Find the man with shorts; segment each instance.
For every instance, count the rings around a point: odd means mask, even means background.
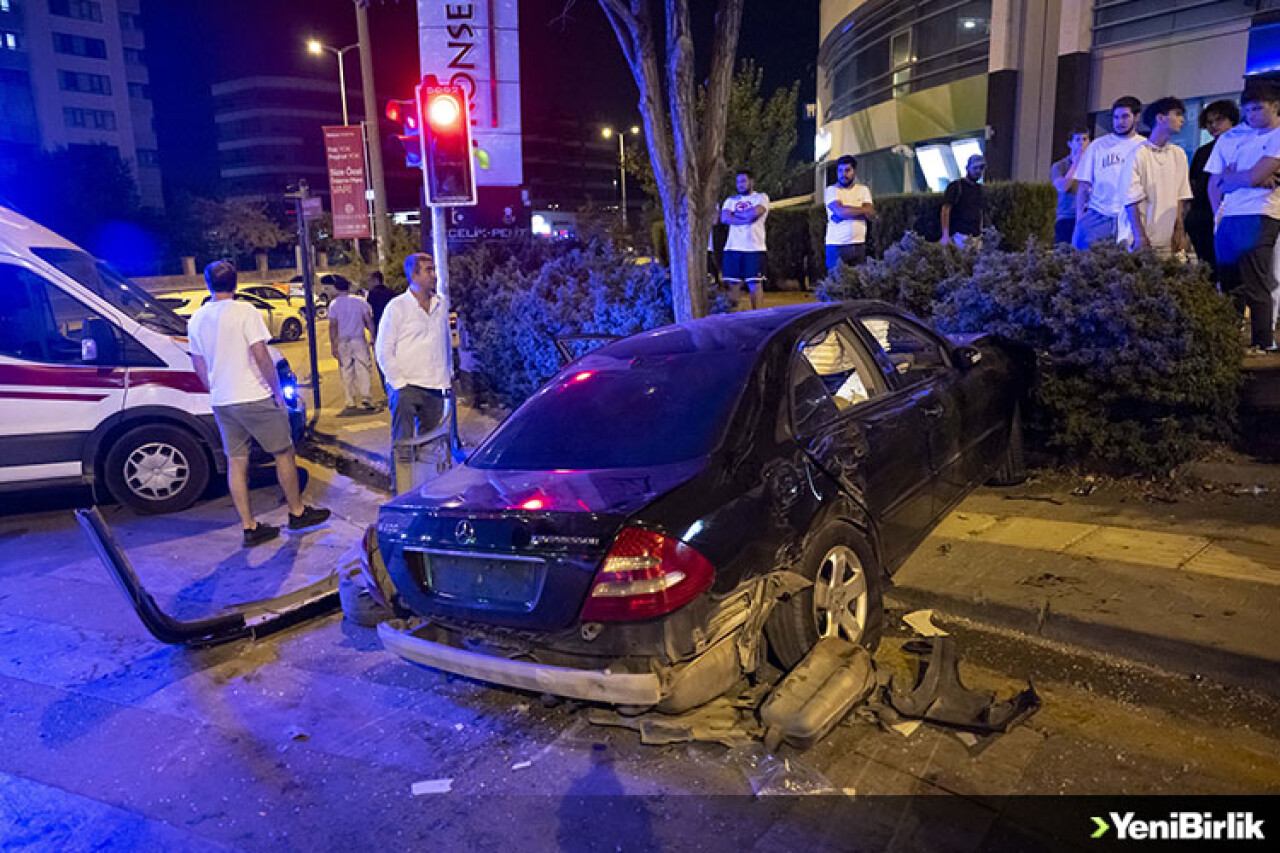
[[[270,336],[258,310],[248,303],[234,300],[238,272],[230,262],[217,261],[205,268],[205,279],[213,298],[194,312],[187,324],[194,370],[210,392],[212,406],[228,461],[228,484],[234,505],[242,523],[244,547],[255,546],[277,537],[280,528],[255,521],[247,488],[251,438],[274,458],[277,476],[289,507],[288,529],[294,533],[313,529],[328,520],[330,510],[303,505],[287,412],[276,368],[266,346]]]
[[[837,161],[837,183],[826,187],[824,194],[824,202],[828,214],[824,241],[826,270],[830,275],[841,262],[853,265],[862,263],[866,257],[867,224],[874,214],[871,193],[865,185],[856,182],[857,159],[850,155],[843,155]]]
[[[721,222],[729,226],[729,234],[724,249],[722,274],[729,291],[730,305],[737,307],[742,285],[748,286],[751,309],[763,307],[763,284],[766,246],[766,221],[770,199],[766,194],[753,191],[753,181],[749,172],[744,169],[736,173],[735,183],[737,194],[726,199],[721,208]]]

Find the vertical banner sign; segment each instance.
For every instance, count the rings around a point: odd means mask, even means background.
[[[482,152],[475,163],[476,181],[484,195],[483,187],[518,187],[523,183],[522,162],[517,0],[417,0],[421,75],[432,74],[443,84],[455,84],[463,87],[471,105],[472,134],[475,147]]]
[[[348,126],[327,126],[323,128],[328,169],[334,236],[338,238],[371,238],[366,196],[368,183],[365,169],[363,125]]]

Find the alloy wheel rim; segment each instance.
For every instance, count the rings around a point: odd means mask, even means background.
[[[868,606],[868,590],[865,570],[855,552],[847,546],[838,545],[828,550],[819,567],[813,589],[814,618],[820,638],[837,636],[853,643],[859,643],[866,629]]]
[[[161,442],[152,442],[136,448],[126,459],[124,467],[124,479],[131,492],[146,500],[159,501],[168,499],[179,493],[189,482],[191,475],[190,465],[185,455],[175,446]]]

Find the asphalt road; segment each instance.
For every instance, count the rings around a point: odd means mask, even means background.
[[[447,676],[405,663],[382,649],[374,632],[331,616],[267,639],[196,652],[164,647],[147,635],[90,551],[69,512],[77,496],[54,493],[0,519],[0,849],[8,851],[449,850],[580,850],[999,849],[1012,802],[988,799],[1008,794],[1235,794],[1280,792],[1279,740],[1265,729],[1226,724],[1206,710],[1167,711],[1168,702],[1116,701],[1069,682],[1037,681],[1045,705],[1026,725],[972,747],[947,730],[925,725],[906,736],[852,716],[812,750],[766,756],[759,747],[704,744],[643,745],[631,729],[593,726],[582,707]],[[324,470],[314,469],[307,496],[338,510],[329,529],[242,552],[228,499],[220,496],[177,516],[145,518],[111,507],[107,517],[161,605],[188,615],[289,588],[334,568],[383,498]],[[1014,638],[998,661],[963,666],[965,682],[1009,693],[1023,685],[1008,674],[1030,671],[1036,651]],[[278,493],[269,482],[254,491],[255,507],[271,521],[283,515]],[[889,638],[877,658],[882,667],[903,667],[898,640]],[[1088,821],[1065,807],[1056,811],[1084,839]],[[1034,820],[1013,820],[1018,832],[1034,836],[1049,829]],[[817,793],[826,797],[761,797],[757,793]],[[923,799],[872,799],[901,794],[934,794]],[[1159,674],[1139,671],[1131,678],[1159,682]],[[1025,849],[1048,849],[1043,837]]]

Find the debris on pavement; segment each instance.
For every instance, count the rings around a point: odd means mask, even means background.
[[[451,778],[428,780],[416,782],[411,785],[411,795],[417,796],[450,793],[452,789],[453,779]]]
[[[876,684],[875,670],[868,651],[864,647],[837,637],[820,639],[802,661],[793,668],[775,688],[760,710],[760,719],[765,729],[765,748],[772,753],[783,741],[799,749],[808,749],[820,740],[844,718],[854,706],[869,696]]]
[[[907,648],[926,646],[930,657],[919,662],[914,687],[909,690],[899,690],[896,677],[888,693],[888,703],[897,714],[906,718],[924,720],[982,734],[1003,733],[1030,717],[1040,706],[1040,699],[1031,685],[1009,700],[996,701],[993,691],[967,689],[960,681],[955,643],[951,637],[935,637],[927,641],[907,643]]]
[[[532,766],[532,761],[527,760],[518,762],[511,765],[510,770],[515,771],[526,769]]]
[[[911,612],[902,617],[902,621],[919,635],[923,637],[948,636],[948,632],[936,626],[932,621],[934,613],[930,608]]]
[[[918,719],[913,720],[905,720],[889,725],[892,730],[908,738],[923,725],[923,721]]]
[[[588,711],[588,721],[594,725],[629,728],[639,732],[642,744],[661,745],[692,741],[718,743],[731,748],[750,744],[763,735],[763,729],[756,720],[753,709],[738,707],[728,698],[720,697],[698,708],[675,715],[653,712],[636,715],[625,715],[609,708],[593,708]]]
[[[1071,494],[1077,496],[1086,497],[1092,494],[1097,488],[1098,484],[1094,476],[1087,476],[1082,484],[1071,490]]]
[[[854,789],[839,789],[818,770],[793,757],[780,758],[756,745],[746,748],[733,750],[726,758],[726,763],[736,767],[746,779],[755,797],[772,796],[822,795],[843,794],[852,795]]]

